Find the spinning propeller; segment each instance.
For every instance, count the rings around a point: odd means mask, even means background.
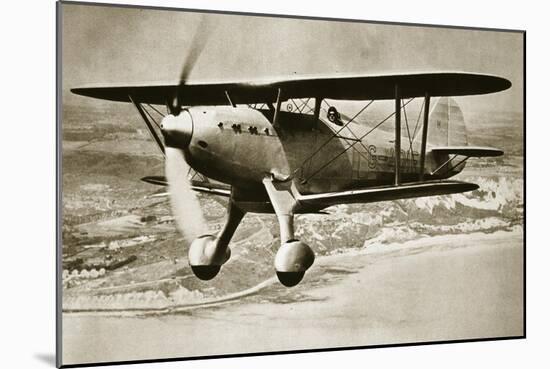
[[[183,88],[188,78],[206,45],[210,35],[210,26],[206,24],[204,16],[200,21],[195,33],[192,38],[189,50],[181,71],[179,80],[179,84],[172,99],[168,105],[169,110],[172,115],[177,116],[180,114],[182,105],[184,104]]]
[[[199,236],[204,234],[208,231],[204,215],[195,191],[192,189],[190,181],[188,179],[189,166],[185,160],[183,151],[179,149],[170,147],[166,147],[165,169],[165,173],[167,180],[171,206],[178,229],[186,241],[190,243]]]
[[[189,245],[188,262],[193,272],[199,279],[210,280],[218,274],[223,264],[229,260],[231,253],[229,242],[245,212],[230,200],[226,224],[217,235],[209,235],[204,215],[196,194],[188,178],[190,167],[187,162],[191,154],[190,145],[194,131],[191,109],[181,109],[185,102],[184,87],[191,72],[203,50],[208,36],[202,21],[192,39],[191,47],[180,74],[180,80],[172,99],[167,103],[170,114],[162,119],[161,130],[164,137],[165,155],[165,170],[172,209],[178,229]],[[287,216],[293,212],[289,206],[285,221],[281,227],[285,232],[285,239],[275,258],[275,267],[279,280],[286,286],[290,287],[299,283],[303,277],[306,270],[312,265],[314,258],[313,252],[309,246],[293,238],[293,217]],[[272,185],[265,185],[268,190],[272,189],[270,195],[280,199],[279,190]]]
[[[193,129],[191,116],[187,113],[181,114],[184,102],[183,89],[187,80],[203,50],[209,36],[209,27],[205,26],[204,17],[200,22],[191,42],[189,51],[182,68],[179,83],[173,97],[167,104],[170,114],[163,119],[161,126],[161,130],[164,137],[166,154],[165,159],[165,172],[168,184],[171,205],[178,229],[186,241],[190,243],[197,237],[206,233],[207,228],[203,212],[196,194],[188,178],[190,167],[185,160],[184,151],[190,142]]]

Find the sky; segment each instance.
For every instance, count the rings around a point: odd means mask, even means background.
[[[62,84],[64,103],[85,103],[83,98],[70,94],[70,88],[88,84],[102,84],[177,81],[193,37],[198,29],[208,35],[203,51],[190,76],[189,80],[231,80],[262,79],[280,76],[347,73],[360,74],[425,71],[461,71],[492,74],[507,78],[512,82],[512,88],[504,92],[483,96],[460,98],[462,108],[478,111],[506,111],[523,112],[523,37],[522,33],[388,25],[334,21],[293,19],[225,14],[203,14],[174,11],[63,4],[62,15]]]

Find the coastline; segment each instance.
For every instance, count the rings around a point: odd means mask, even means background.
[[[74,363],[180,357],[373,345],[397,343],[518,336],[523,335],[523,235],[520,227],[509,231],[428,237],[396,244],[374,246],[319,258],[300,286],[289,290],[270,282],[251,296],[191,309],[175,310],[173,314],[144,317],[112,317],[93,314],[64,314],[64,364]],[[84,342],[95,341],[92,349]]]

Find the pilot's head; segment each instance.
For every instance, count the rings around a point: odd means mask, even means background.
[[[336,122],[338,115],[338,113],[335,107],[334,106],[330,106],[327,112],[327,118],[332,122]]]
[[[328,118],[330,122],[341,125],[340,124],[340,115],[336,108],[334,106],[330,106],[327,112],[327,118]]]

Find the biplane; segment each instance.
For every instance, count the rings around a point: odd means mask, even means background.
[[[213,279],[231,256],[229,242],[246,212],[273,213],[277,216],[280,230],[280,247],[274,259],[275,272],[284,286],[296,286],[314,262],[314,251],[304,242],[296,238],[294,228],[294,214],[317,213],[334,204],[363,203],[458,193],[478,189],[476,184],[449,179],[462,171],[468,158],[503,155],[503,151],[493,148],[468,146],[463,113],[453,97],[493,93],[507,89],[512,85],[507,79],[491,75],[457,72],[403,73],[383,75],[356,75],[278,79],[266,81],[239,81],[209,82],[187,81],[190,67],[185,65],[179,83],[79,87],[71,90],[75,94],[113,101],[133,103],[166,160],[181,160],[200,175],[190,179],[189,188],[196,191],[229,198],[226,223],[218,234],[199,235],[192,240],[188,254],[188,262],[194,274],[203,281]],[[376,100],[394,101],[392,112],[375,125],[358,124],[357,119]],[[151,183],[169,186],[172,203],[183,200],[176,195],[186,187],[175,183],[167,172],[167,177],[148,177],[143,179]],[[348,100],[361,102],[362,108],[349,118],[326,101]],[[415,98],[422,98],[422,105],[414,128],[410,127],[405,108]],[[383,124],[393,124],[393,131],[378,129]]]

